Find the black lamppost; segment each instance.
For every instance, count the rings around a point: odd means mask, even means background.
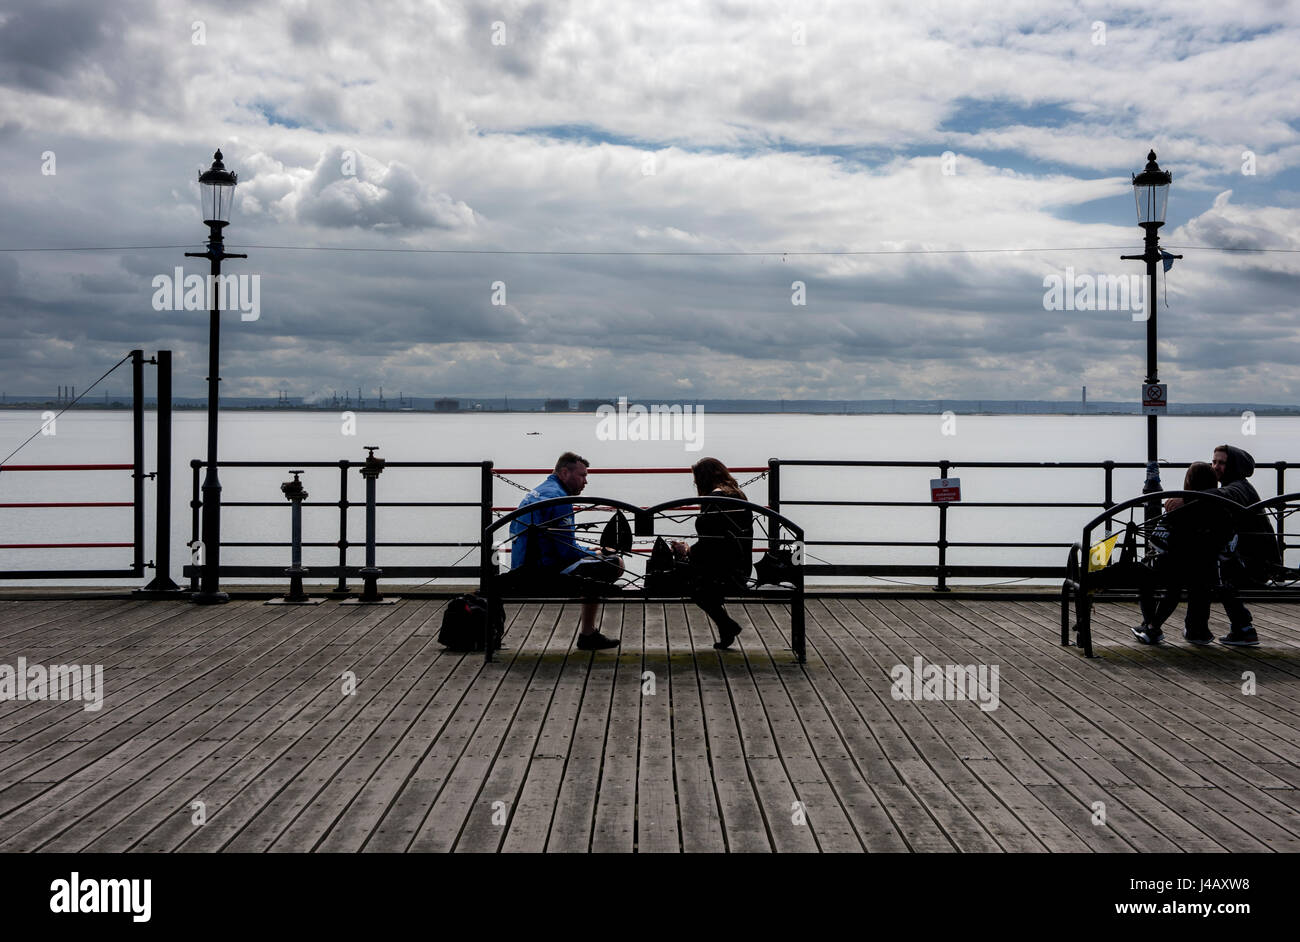
[[[1133,175],[1133,184],[1139,225],[1145,230],[1144,254],[1120,256],[1122,260],[1139,260],[1146,263],[1148,279],[1147,304],[1147,366],[1144,386],[1158,384],[1157,357],[1157,266],[1165,256],[1159,248],[1158,229],[1164,225],[1169,190],[1172,180],[1172,174],[1159,168],[1154,150],[1150,150],[1148,161],[1142,173]],[[1158,462],[1157,430],[1157,415],[1154,411],[1147,415],[1147,462]],[[1169,255],[1168,258],[1181,258],[1181,255]]]
[[[206,258],[210,260],[211,270],[208,287],[210,305],[208,387],[207,457],[205,477],[201,487],[202,512],[201,531],[203,561],[200,591],[192,596],[195,602],[207,605],[228,601],[228,595],[219,589],[220,541],[220,486],[217,469],[218,451],[219,355],[219,278],[222,259],[231,258],[247,258],[245,254],[225,253],[222,230],[228,224],[238,175],[225,169],[221,152],[217,149],[211,167],[199,175],[202,208],[209,233],[206,253],[185,253],[186,257]]]

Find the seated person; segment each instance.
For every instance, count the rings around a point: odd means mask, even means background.
[[[561,504],[524,515],[511,522],[512,548],[512,571],[525,577],[526,582],[557,591],[569,591],[586,596],[597,595],[594,584],[615,582],[623,572],[622,562],[616,553],[603,547],[600,556],[577,545],[574,534],[574,512],[572,504]],[[545,499],[579,495],[586,486],[589,462],[572,452],[565,452],[557,461],[554,472],[520,501],[520,508]],[[599,604],[589,599],[583,603],[577,647],[581,650],[598,650],[618,646],[619,640],[603,636],[595,627]]]
[[[742,628],[726,611],[723,599],[726,592],[744,590],[752,568],[753,518],[748,508],[705,507],[697,516],[695,526],[700,539],[692,546],[680,541],[673,543],[674,554],[688,563],[686,570],[688,590],[693,600],[716,623],[720,640],[713,645],[718,649],[728,649]],[[723,463],[715,458],[707,457],[700,460],[691,468],[698,495],[748,499]]]
[[[1138,641],[1145,644],[1159,644],[1163,639],[1162,625],[1178,605],[1183,588],[1187,588],[1187,608],[1183,637],[1192,644],[1210,644],[1214,640],[1209,628],[1210,592],[1218,582],[1217,565],[1218,554],[1231,536],[1232,520],[1222,509],[1195,498],[1166,500],[1163,522],[1167,532],[1167,549],[1153,560],[1151,582],[1166,586],[1165,594],[1157,606],[1152,583],[1143,584],[1139,590],[1143,623],[1131,630]],[[1195,462],[1188,468],[1183,486],[1188,491],[1216,491],[1218,482],[1211,465],[1204,462]]]
[[[1258,647],[1259,643],[1251,612],[1237,597],[1237,582],[1247,585],[1267,582],[1271,568],[1283,562],[1275,533],[1266,512],[1258,511],[1245,520],[1238,519],[1239,535],[1236,557],[1241,567],[1227,577],[1219,598],[1230,621],[1229,634],[1219,639],[1221,644],[1238,647]],[[1214,449],[1212,467],[1221,484],[1220,495],[1245,507],[1260,502],[1260,495],[1247,479],[1253,475],[1256,462],[1251,454],[1238,447],[1225,444]]]

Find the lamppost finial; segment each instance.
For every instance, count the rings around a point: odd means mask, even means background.
[[[1159,169],[1158,165],[1156,162],[1156,153],[1152,148],[1148,155],[1148,163],[1144,169],[1147,171],[1158,171]]]

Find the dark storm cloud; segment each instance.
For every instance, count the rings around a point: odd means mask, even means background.
[[[52,94],[68,86],[84,73],[110,57],[108,53],[120,45],[126,24],[142,5],[104,3],[93,0],[55,0],[51,2],[23,4],[9,14],[0,27],[0,83]]]
[[[1255,397],[1257,370],[1279,394],[1300,397],[1292,313],[1300,269],[1290,256],[1209,253],[1191,245],[1296,248],[1300,217],[1294,198],[1300,139],[1287,103],[1300,94],[1291,14],[1193,3],[1134,23],[1112,13],[1109,46],[1093,46],[1078,17],[1013,1],[989,10],[884,3],[867,18],[832,9],[772,10],[741,4],[646,7],[635,4],[302,4],[283,9],[250,1],[182,7],[60,4],[59,15],[0,12],[0,247],[200,243],[195,174],[219,144],[241,179],[228,245],[250,255],[224,269],[262,279],[259,320],[223,319],[223,373],[228,394],[383,386],[410,394],[647,395],[860,397],[924,395],[1037,398],[1087,383],[1092,397],[1128,397],[1141,371],[1145,325],[1126,311],[1044,311],[1044,276],[1066,269],[1100,275],[1141,271],[1117,256],[1137,248],[1128,173],[1151,144],[1134,128],[1165,128],[1156,148],[1176,172],[1177,213],[1161,236],[1187,255],[1160,283],[1161,372],[1184,398]],[[205,268],[178,249],[0,256],[0,368],[7,389],[87,382],[129,348],[176,350],[178,394],[202,394],[207,312],[153,310],[151,279]],[[789,251],[782,255],[730,257],[404,254],[410,248],[622,252]],[[1107,251],[1030,254],[799,256],[795,252],[1113,245]],[[1159,74],[1160,104],[1134,102],[1131,90],[1149,69]],[[1259,178],[1239,174],[1242,147],[1259,152]],[[383,252],[287,251],[262,246],[346,246]],[[806,46],[792,44],[793,17],[807,17]],[[957,174],[944,176],[938,154],[958,152]],[[44,152],[57,153],[58,176],[40,174]],[[205,23],[207,44],[191,43],[192,22]],[[791,303],[797,280],[807,303]]]

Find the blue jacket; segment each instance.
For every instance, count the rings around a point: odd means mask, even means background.
[[[578,547],[574,535],[573,504],[560,504],[544,510],[522,515],[510,523],[510,532],[513,538],[511,564],[513,569],[524,567],[526,558],[531,565],[543,568],[563,569],[582,558],[600,558]],[[570,496],[555,474],[551,474],[519,503],[520,508],[541,500]]]

